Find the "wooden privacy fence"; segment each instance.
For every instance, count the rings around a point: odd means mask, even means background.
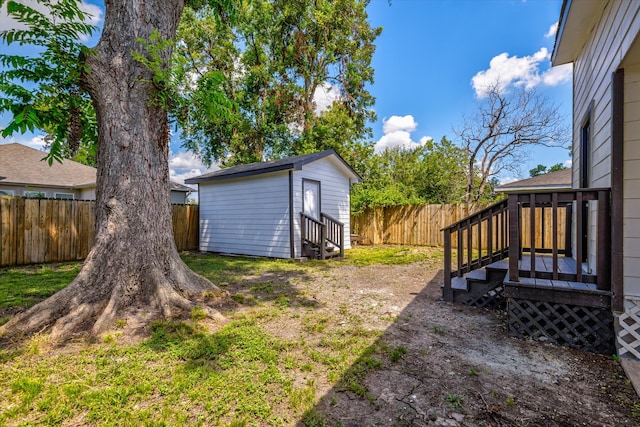
[[[358,234],[359,240],[362,244],[384,244],[438,246],[444,246],[444,236],[442,229],[488,206],[484,204],[473,204],[468,207],[465,203],[457,205],[420,205],[370,209],[359,215],[352,217],[352,232]],[[535,218],[537,223],[535,235],[537,248],[551,248],[552,230],[551,223],[552,217],[550,209],[537,208]],[[528,208],[522,208],[523,225],[521,232],[522,246],[526,248],[530,247],[529,219]],[[565,235],[565,215],[560,215],[559,232],[560,249],[564,249]],[[487,248],[487,229],[482,229],[481,233],[483,250]],[[457,239],[453,239],[453,247],[457,247]],[[476,226],[473,238],[475,243],[477,230]],[[462,244],[466,244],[466,238]]]
[[[352,231],[359,235],[360,241],[364,244],[388,244],[409,245],[444,246],[443,235],[441,229],[464,218],[470,214],[487,206],[485,205],[473,205],[469,206],[462,204],[457,205],[422,205],[379,208],[370,209],[352,219]]]
[[[95,201],[62,200],[52,199],[32,199],[0,197],[0,266],[20,265],[38,263],[59,262],[85,259],[93,244],[95,229]],[[198,249],[198,239],[199,207],[190,205],[172,205],[173,232],[178,250]]]

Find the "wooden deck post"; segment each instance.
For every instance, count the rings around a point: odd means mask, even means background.
[[[520,232],[519,228],[518,196],[517,194],[509,194],[508,198],[509,220],[509,268],[509,281],[515,282],[519,282],[519,254],[520,250],[519,246]]]
[[[583,251],[586,248],[583,248],[583,222],[586,219],[583,217],[584,209],[583,195],[582,191],[577,191],[576,194],[576,253],[576,259],[577,281],[580,282],[582,281],[582,273]]]
[[[535,193],[531,193],[529,196],[530,216],[530,227],[529,231],[530,249],[530,277],[535,279],[536,275],[536,265],[535,261],[536,253],[536,200]],[[542,222],[544,223],[544,218]]]
[[[452,250],[451,243],[451,233],[449,229],[445,229],[444,232],[444,282],[443,297],[445,301],[449,302],[453,302],[453,291],[451,285],[451,264],[452,258],[451,254]]]
[[[552,195],[552,255],[552,274],[554,280],[558,280],[558,211],[558,193],[554,192]]]
[[[597,290],[611,291],[611,227],[609,205],[609,191],[598,191],[598,222],[597,226],[598,234],[597,259]]]

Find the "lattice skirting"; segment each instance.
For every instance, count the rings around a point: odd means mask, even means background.
[[[552,342],[556,344],[598,353],[611,354],[615,353],[614,338],[613,317],[610,309],[578,306],[573,305],[509,298],[507,305],[509,328],[512,335],[522,338],[530,337],[535,340]]]
[[[628,299],[625,302],[625,311],[619,317],[619,328],[617,337],[618,347],[618,354],[622,357],[633,357],[640,360],[640,300]]]
[[[504,287],[502,282],[494,287],[489,289],[485,292],[469,293],[462,298],[460,302],[466,305],[483,308],[486,308],[494,310],[504,310],[506,303],[504,295]]]

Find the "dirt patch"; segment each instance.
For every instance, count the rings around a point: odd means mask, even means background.
[[[304,312],[313,306],[314,315],[348,322],[341,314],[354,313],[363,328],[383,332],[377,344],[399,350],[394,360],[384,359],[380,366],[367,370],[362,382],[367,392],[358,393],[320,379],[316,381],[318,404],[313,411],[328,425],[361,426],[381,425],[497,426],[638,426],[635,412],[640,411],[636,395],[618,363],[610,356],[592,354],[561,347],[509,337],[503,313],[453,305],[440,301],[442,278],[439,261],[396,266],[377,265],[360,267],[338,262],[331,262],[328,268],[311,272],[302,281],[284,274],[276,280],[296,289],[296,297],[290,299],[290,310]],[[261,324],[270,332],[286,339],[313,339],[295,319],[280,316]],[[243,291],[243,284],[228,289],[232,293]]]

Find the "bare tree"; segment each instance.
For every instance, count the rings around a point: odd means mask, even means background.
[[[484,92],[485,96],[481,99],[476,113],[471,117],[464,117],[462,125],[454,130],[468,156],[466,171],[466,203],[477,202],[484,193],[492,178],[504,171],[517,172],[528,155],[528,149],[534,146],[555,147],[565,147],[569,142],[569,132],[560,113],[557,105],[551,102],[533,89],[517,88],[510,92],[501,91],[498,86],[493,86]]]

